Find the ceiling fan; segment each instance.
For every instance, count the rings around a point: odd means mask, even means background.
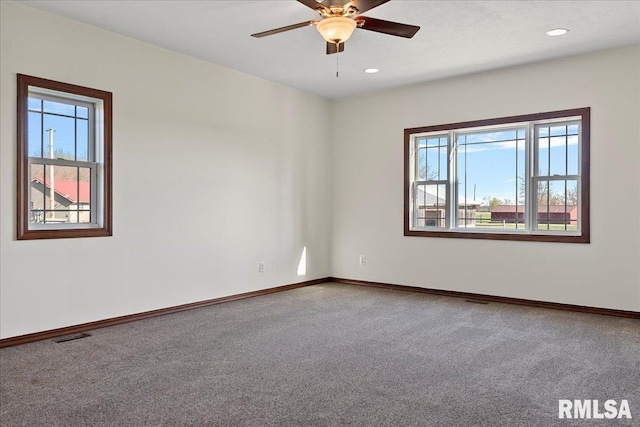
[[[262,32],[253,34],[253,37],[259,38],[299,28],[315,25],[322,36],[326,41],[326,54],[333,54],[344,51],[344,43],[352,34],[356,28],[407,38],[412,38],[421,27],[366,17],[359,14],[388,2],[389,0],[354,0],[350,1],[340,0],[296,0],[319,13],[322,19],[303,22]]]

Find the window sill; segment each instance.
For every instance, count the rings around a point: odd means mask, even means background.
[[[479,231],[447,230],[437,231],[415,230],[408,229],[404,231],[404,236],[423,237],[452,238],[471,239],[496,240],[525,241],[553,242],[572,243],[590,243],[590,238],[587,233],[577,234],[541,233],[527,232],[525,231],[516,233],[510,232],[483,232]]]
[[[112,231],[109,229],[101,227],[102,228],[84,228],[62,229],[52,229],[28,230],[21,233],[18,231],[17,240],[29,240],[46,239],[69,238],[94,237],[107,237],[112,236]]]

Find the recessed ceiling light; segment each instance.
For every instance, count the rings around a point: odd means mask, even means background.
[[[365,71],[363,72],[370,74],[376,73],[379,72],[379,69],[375,68],[368,68],[363,70]]]
[[[546,32],[547,35],[550,36],[556,36],[565,35],[570,30],[563,28],[557,28]]]

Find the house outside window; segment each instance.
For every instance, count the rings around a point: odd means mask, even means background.
[[[460,123],[405,129],[405,235],[410,236],[516,240],[530,240],[583,243],[589,243],[589,164],[590,108],[577,109]]]
[[[104,91],[18,74],[18,189],[17,236],[19,240],[26,239],[108,236],[112,233],[111,203],[112,113],[112,93]]]

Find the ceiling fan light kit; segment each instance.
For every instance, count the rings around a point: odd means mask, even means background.
[[[316,25],[318,30],[327,43],[326,54],[341,53],[344,49],[344,42],[350,38],[356,28],[407,38],[412,38],[421,27],[366,17],[359,14],[390,1],[391,0],[355,0],[342,2],[330,0],[296,0],[314,10],[320,15],[322,19],[303,22],[258,33],[252,34],[253,37],[259,38],[299,28]]]
[[[332,17],[321,20],[317,24],[317,29],[325,40],[328,42],[337,44],[342,43],[349,39],[357,26],[355,19],[344,17]]]

